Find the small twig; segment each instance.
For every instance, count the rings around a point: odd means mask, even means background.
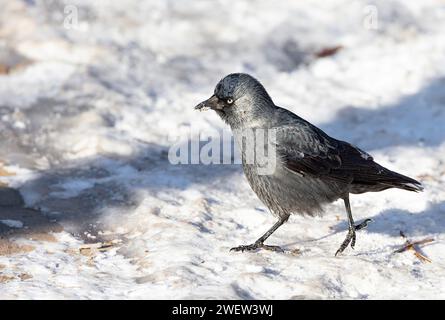
[[[415,250],[415,248],[414,247],[419,245],[432,242],[435,239],[430,238],[422,240],[413,242],[412,242],[408,240],[404,243],[406,244],[401,248],[395,251],[395,253],[400,253],[409,250]]]
[[[341,45],[337,45],[339,46],[327,47],[322,49],[315,53],[315,55],[317,58],[321,58],[330,56],[336,54],[339,50],[343,48]]]
[[[425,262],[431,262],[431,259],[428,258],[422,254],[420,249],[419,246],[428,243],[432,242],[435,240],[432,238],[427,238],[422,240],[413,242],[407,239],[403,247],[395,251],[395,253],[401,253],[409,250],[413,250],[415,255],[420,261]],[[400,232],[401,237],[406,238],[405,234],[401,231]]]
[[[423,262],[427,262],[431,263],[432,262],[431,259],[428,258],[417,251],[415,251],[414,255],[420,260]]]

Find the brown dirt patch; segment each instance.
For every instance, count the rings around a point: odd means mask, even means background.
[[[11,276],[4,275],[0,275],[0,283],[4,283],[14,280],[15,278]]]
[[[14,242],[12,242],[6,239],[0,239],[0,256],[10,255],[22,253],[27,253],[34,250],[36,248],[30,245],[21,245]]]

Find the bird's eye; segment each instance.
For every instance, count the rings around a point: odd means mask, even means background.
[[[226,101],[228,105],[229,103],[229,105],[233,103],[233,99],[232,98],[228,98]]]

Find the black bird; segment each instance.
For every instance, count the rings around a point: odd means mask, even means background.
[[[335,255],[344,251],[349,244],[354,248],[356,237],[356,230],[366,227],[371,220],[367,219],[358,225],[354,224],[348,195],[380,191],[391,188],[397,188],[416,192],[424,190],[421,183],[413,179],[385,168],[374,161],[370,155],[352,144],[332,138],[320,129],[291,112],[275,105],[264,87],[254,78],[248,74],[236,73],[224,77],[217,85],[212,96],[194,108],[199,110],[213,109],[231,128],[236,140],[240,142],[243,170],[251,187],[260,199],[278,219],[274,226],[253,244],[240,246],[230,249],[237,251],[264,249],[282,251],[281,247],[264,245],[264,241],[287,220],[291,214],[307,214],[312,216],[321,213],[323,205],[341,198],[344,202],[349,224],[348,234]],[[258,173],[262,166],[256,161],[248,161],[248,149],[256,148],[257,142],[242,143],[246,130],[272,130],[275,134],[274,146],[276,157],[274,171],[268,174]]]

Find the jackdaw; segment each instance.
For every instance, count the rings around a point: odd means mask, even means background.
[[[258,174],[258,163],[247,163],[244,147],[241,151],[242,166],[250,186],[260,199],[279,220],[262,236],[252,244],[239,246],[231,249],[235,251],[254,250],[262,248],[277,251],[282,251],[281,247],[265,245],[264,241],[286,221],[292,213],[312,215],[321,214],[323,205],[343,198],[349,223],[348,233],[335,255],[342,253],[349,244],[354,248],[356,239],[356,231],[367,226],[371,219],[367,219],[358,225],[354,224],[348,195],[380,191],[391,188],[397,188],[416,192],[424,190],[421,183],[413,179],[390,170],[376,163],[370,155],[352,144],[332,138],[320,129],[286,109],[276,106],[262,84],[250,75],[241,73],[235,73],[226,76],[218,83],[212,96],[195,107],[199,110],[212,109],[230,126],[235,138],[245,130],[274,130],[277,161],[274,172],[270,174]]]

